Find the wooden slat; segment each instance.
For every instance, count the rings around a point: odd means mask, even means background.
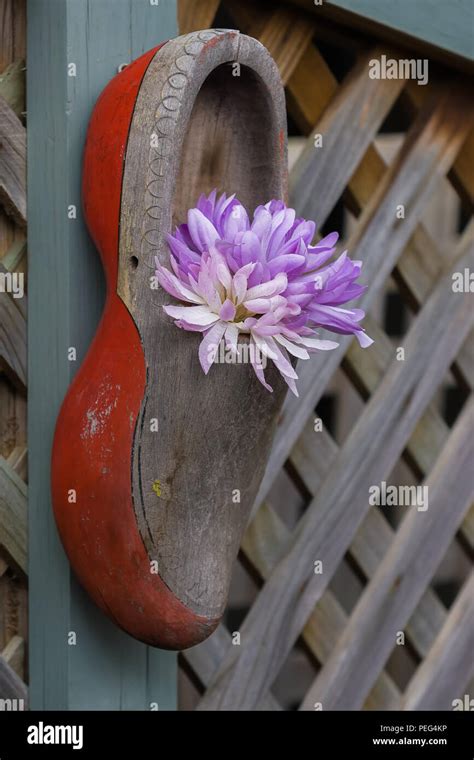
[[[20,272],[25,273],[26,267],[26,257],[27,245],[25,240],[17,239],[10,247],[2,259],[1,263],[5,269],[11,272]]]
[[[474,125],[467,136],[465,141],[448,175],[450,181],[468,210],[474,212],[474,179],[472,169],[474,162]],[[407,83],[406,92],[408,101],[415,110],[421,106],[426,96],[426,92],[433,88],[431,84],[427,87],[419,88],[414,81]]]
[[[4,459],[0,456],[0,543],[15,562],[26,574],[27,571],[27,489],[23,481],[13,470]]]
[[[199,3],[194,0],[178,0],[178,26],[180,34],[186,34],[193,31],[205,29],[212,27],[214,18],[221,0],[199,0]]]
[[[24,701],[24,709],[27,709],[27,698],[28,694],[26,686],[11,667],[10,667],[0,655],[0,694],[2,699],[16,699]]]
[[[452,181],[455,188],[471,210],[474,210],[474,181],[472,168],[474,164],[474,128],[468,136],[463,147],[458,156],[453,166],[449,176]]]
[[[287,84],[287,102],[288,110],[303,134],[309,134],[314,128],[326,107],[338,89],[338,84],[336,80],[319,51],[312,45],[308,45]],[[311,91],[311,97],[306,96]]]
[[[308,425],[292,453],[291,459],[303,481],[313,494],[316,494],[325,474],[329,471],[336,459],[338,448],[327,433],[322,431],[315,434],[312,430],[312,426]],[[351,543],[350,553],[366,577],[371,579],[388,551],[396,535],[383,515],[378,510],[370,510]],[[417,653],[421,658],[427,653],[445,619],[445,608],[432,590],[428,587],[405,631]],[[318,469],[317,462],[321,463]]]
[[[408,135],[398,157],[385,174],[362,214],[358,225],[347,246],[352,258],[364,260],[363,280],[371,285],[360,301],[360,306],[367,311],[415,230],[431,191],[440,177],[450,168],[469,127],[464,99],[457,93],[444,88],[439,91],[435,102],[431,101],[419,115]],[[339,348],[324,356],[316,355],[308,362],[298,367],[300,371],[299,390],[301,398],[287,397],[266,470],[255,504],[255,509],[264,500],[275,477],[284,463],[307,419],[316,405],[334,371],[340,362],[349,344],[349,338],[342,337]],[[398,204],[405,205],[405,218],[400,224],[395,215]],[[346,139],[350,144],[352,124],[346,124]],[[334,162],[339,161],[336,148],[333,155]],[[385,253],[381,259],[380,250]]]
[[[368,317],[366,323],[369,332],[375,341],[370,352],[359,352],[354,345],[350,346],[344,361],[344,367],[355,384],[362,392],[365,397],[373,392],[379,383],[392,356],[394,349],[393,345],[382,330]],[[442,418],[433,401],[422,416],[406,448],[405,455],[409,462],[420,473],[427,474],[435,462],[439,452],[449,437],[449,428]],[[466,539],[471,545],[471,528],[468,517],[461,529]],[[465,235],[466,240],[474,241],[469,229]],[[298,442],[294,449],[298,450]]]
[[[293,73],[298,64],[300,59],[311,40],[314,32],[314,26],[311,20],[293,9],[282,7],[278,7],[266,21],[258,36],[259,40],[269,51],[277,64],[283,83],[286,83]]]
[[[26,337],[26,323],[24,317],[11,296],[6,293],[0,293],[0,370],[4,371],[18,388],[24,392],[26,385],[27,358]]]
[[[26,131],[18,118],[6,101],[0,97],[0,202],[8,214],[21,226],[26,226]]]
[[[425,483],[429,496],[429,508],[421,513],[414,506],[404,519],[388,552],[358,603],[344,632],[305,698],[301,709],[312,709],[314,701],[319,700],[327,710],[359,709],[371,686],[395,645],[397,631],[402,630],[445,553],[461,519],[474,497],[474,483],[465,475],[474,457],[474,441],[472,434],[474,423],[474,400],[471,400],[451,434],[448,444],[443,450],[434,469]],[[456,679],[458,668],[452,676]]]
[[[474,319],[468,298],[452,293],[450,272],[440,282],[408,334],[405,344],[407,360],[403,362],[394,361],[353,429],[320,490],[298,525],[290,548],[274,570],[249,613],[242,629],[247,646],[239,652],[229,651],[200,705],[200,709],[232,708],[251,709],[266,692],[334,572],[368,510],[368,488],[391,472],[418,420],[458,350]],[[323,560],[324,572],[319,576],[312,572],[314,558]],[[463,266],[473,259],[470,250],[458,263]],[[431,327],[441,320],[445,327],[440,335]],[[257,644],[263,639],[265,644],[264,650]]]
[[[288,108],[304,133],[309,133],[338,89],[338,83],[322,57],[313,46],[309,44],[288,84]],[[423,302],[446,261],[436,243],[421,223],[415,230],[403,256],[397,264],[395,275],[397,281],[411,300],[418,304]],[[370,199],[386,171],[386,165],[374,145],[370,145],[350,180],[344,194],[344,198],[352,212],[358,215]],[[474,160],[474,131],[472,129],[452,168],[452,174],[460,194],[466,194],[472,199],[474,195],[474,183],[470,169]],[[462,372],[464,383],[473,377],[473,351],[468,352],[463,349],[457,359],[457,365]],[[409,83],[407,87],[410,97],[419,109],[424,101],[417,86],[411,88]],[[318,84],[313,97],[308,98],[307,94],[316,79]],[[324,214],[318,221],[324,222]]]
[[[25,111],[25,62],[21,60],[12,63],[0,74],[0,95],[8,104],[16,115],[20,118]]]
[[[338,89],[338,83],[322,57],[313,46],[309,45],[288,84],[288,108],[304,133],[309,133]],[[416,304],[423,302],[445,262],[441,251],[421,223],[415,230],[404,254],[396,265],[395,276],[399,284]],[[370,145],[350,180],[344,194],[344,198],[352,212],[358,215],[371,198],[387,168],[383,159],[379,154],[374,145]],[[472,175],[469,171],[474,143],[474,134],[471,132],[453,166],[456,176],[463,170],[462,182],[466,185]],[[474,375],[471,371],[472,363],[472,355],[462,351],[457,360],[465,381]],[[420,87],[408,88],[411,94],[416,93],[416,106],[421,107],[423,101],[420,97]],[[308,98],[307,93],[316,79],[319,86],[315,89],[314,97]],[[326,218],[322,215],[320,222]]]
[[[338,83],[319,52],[312,44],[308,44],[298,58],[299,62],[288,82],[287,94],[288,108],[304,133],[309,133],[338,89]],[[442,254],[421,224],[415,231],[405,254],[401,259],[397,267],[402,285],[414,283],[418,298],[418,303],[423,301],[440,271],[442,264]],[[351,179],[346,193],[351,207],[357,214],[369,200],[386,169],[385,163],[374,146],[370,146]],[[265,28],[270,25],[272,15],[269,11],[254,7],[250,9],[237,3],[229,3],[231,12],[244,27],[250,28],[258,36],[265,34]],[[458,361],[464,371],[464,379],[471,376],[467,371],[469,367],[467,357],[462,351]],[[416,94],[416,106],[421,107],[420,87],[412,87],[409,92]],[[270,43],[270,51],[278,61],[278,48]],[[308,148],[310,153],[314,152],[311,139]],[[325,215],[317,217],[320,222],[324,221]],[[311,99],[307,97],[308,91],[312,93]],[[397,51],[393,50],[393,55],[397,58]],[[314,87],[315,80],[319,85]],[[419,293],[424,288],[424,294]]]
[[[3,558],[0,553],[0,578],[3,576],[8,568],[8,564],[4,558]],[[1,553],[1,549],[0,547],[0,551]]]
[[[465,688],[474,674],[474,659],[472,655],[474,650],[474,576],[472,572],[451,609],[444,625],[432,648],[418,668],[407,688],[400,707],[405,710],[447,710],[453,708],[453,698],[464,698]]]
[[[14,471],[24,480],[26,480],[27,474],[27,450],[26,446],[16,446],[11,453],[7,460],[7,462]]]
[[[403,88],[404,80],[370,79],[367,74],[369,61],[381,56],[381,50],[376,48],[363,56],[339,89],[311,135],[291,174],[290,181],[290,195],[299,213],[306,218],[321,220],[326,218],[334,204],[335,199],[339,198],[362,157],[370,145],[384,119]],[[315,148],[314,134],[322,134],[322,148]]]
[[[2,7],[2,22],[0,25],[0,70],[2,70],[14,59],[13,30],[13,23],[15,0],[4,0]]]
[[[2,410],[0,417],[0,456],[8,457],[16,446],[24,446],[26,443],[26,399],[24,395],[17,392],[12,384],[4,374],[0,372],[0,407]]]
[[[264,578],[268,577],[273,566],[284,551],[289,538],[289,533],[277,516],[267,505],[262,505],[246,534],[241,548]],[[315,434],[310,420],[292,453],[291,459],[305,485],[312,493],[316,492],[324,475],[332,465],[338,450],[336,445],[324,430]],[[370,511],[353,541],[350,552],[368,578],[372,576],[391,545],[394,533],[379,511]],[[345,614],[339,615],[330,598],[330,593],[326,591],[301,634],[320,661],[324,662],[338,630],[342,630]],[[445,609],[429,587],[422,598],[406,628],[406,632],[421,658],[427,653],[446,617]],[[379,709],[390,709],[394,707],[393,693],[386,686],[383,672],[377,684],[376,695],[371,694],[370,703]],[[435,435],[436,427],[426,434],[435,436],[435,447],[428,447],[430,455],[425,463],[426,471],[430,468],[448,436],[448,428],[431,407],[424,416],[434,415],[444,434],[441,440]],[[383,332],[378,330],[375,347],[379,349]],[[372,391],[379,380],[381,372],[377,372],[371,387]],[[426,441],[420,448],[421,456],[425,451]],[[388,343],[390,357],[390,342],[385,337],[385,349]],[[363,353],[364,358],[372,355],[372,351]],[[382,366],[387,364],[387,355]]]
[[[232,646],[230,633],[221,624],[207,641],[206,639],[205,645],[200,645],[184,651],[181,654],[190,666],[195,674],[204,686],[208,685],[216,671],[220,663],[225,656],[228,650]],[[273,695],[270,693],[263,698],[260,709],[270,711],[283,710]]]
[[[274,10],[272,6],[259,3],[242,3],[241,0],[223,0],[223,5],[236,27],[244,33],[259,39],[265,26],[271,17]]]
[[[21,677],[21,672],[23,668],[23,664],[25,652],[25,643],[22,637],[17,635],[14,635],[3,650],[0,655],[7,664]]]
[[[291,534],[277,514],[267,504],[263,504],[248,528],[242,543],[242,549],[252,564],[258,571],[263,579],[267,579],[290,543]],[[322,597],[302,631],[302,638],[320,662],[325,662],[329,656],[335,641],[342,632],[347,621],[347,615],[333,594],[328,589]],[[382,671],[368,699],[366,705],[368,709],[393,709],[399,701],[399,692],[393,681],[386,673]]]

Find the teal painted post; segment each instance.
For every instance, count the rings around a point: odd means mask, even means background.
[[[162,41],[177,34],[175,0],[28,0],[28,69],[27,74],[29,249],[29,562],[30,631],[29,635],[30,701],[31,709],[176,709],[177,655],[144,646],[116,628],[89,600],[76,583],[58,538],[51,510],[49,481],[51,444],[56,416],[66,391],[90,344],[102,309],[104,283],[98,255],[87,234],[82,217],[80,190],[81,158],[88,119],[96,99],[121,64],[129,62]],[[77,361],[68,361],[68,347],[76,347]]]

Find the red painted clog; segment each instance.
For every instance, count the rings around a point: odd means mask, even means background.
[[[286,198],[286,118],[283,92],[276,66],[265,49],[255,40],[231,30],[210,30],[179,37],[149,52],[131,64],[111,81],[97,102],[89,126],[84,158],[83,201],[88,228],[100,253],[107,278],[107,298],[104,313],[92,345],[65,398],[56,426],[52,464],[52,491],[55,517],[64,546],[76,574],[92,598],[119,626],[138,639],[162,648],[183,649],[199,643],[215,629],[224,611],[232,566],[264,469],[286,387],[275,368],[267,369],[275,393],[269,394],[257,380],[250,365],[215,365],[206,377],[198,362],[199,335],[178,330],[160,307],[170,299],[163,290],[150,287],[156,254],[163,263],[169,262],[165,236],[203,193],[215,188],[237,195],[249,211],[272,198]]]

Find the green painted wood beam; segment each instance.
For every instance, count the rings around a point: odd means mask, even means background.
[[[466,70],[472,66],[474,55],[474,0],[286,0],[313,13],[353,29],[358,29],[413,49],[415,54],[434,57]]]
[[[30,627],[29,638],[30,702],[31,709],[148,709],[155,702],[160,710],[176,708],[177,656],[144,646],[116,628],[89,600],[74,579],[58,537],[51,510],[49,485],[51,444],[56,417],[66,391],[90,344],[102,309],[104,294],[104,281],[97,253],[88,236],[82,218],[80,192],[81,158],[86,128],[92,107],[103,88],[120,67],[167,38],[177,35],[176,0],[159,0],[158,4],[145,0],[28,0],[28,64],[27,78],[29,237],[29,550]],[[69,346],[77,347],[77,362],[68,362]],[[70,205],[77,207],[77,219],[67,218]],[[76,77],[68,76],[68,63],[76,63]],[[76,645],[68,644],[69,633],[76,633]]]
[[[474,5],[472,0],[327,0],[328,5],[340,8],[389,27],[395,31],[407,34],[451,53],[471,59],[474,53]]]

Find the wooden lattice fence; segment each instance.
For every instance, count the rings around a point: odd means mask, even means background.
[[[457,73],[434,65],[428,87],[406,80],[369,79],[369,61],[382,55],[399,59],[408,55],[376,40],[354,35],[292,6],[208,1],[180,4],[180,31],[221,24],[222,9],[233,25],[258,38],[276,59],[285,85],[289,115],[308,140],[290,176],[290,199],[299,214],[316,220],[321,228],[340,198],[357,220],[346,246],[354,258],[364,260],[364,276],[371,285],[362,302],[369,313],[366,325],[376,344],[364,352],[353,341],[343,339],[337,352],[315,358],[300,370],[300,398],[286,400],[265,478],[242,547],[242,560],[258,577],[261,587],[240,629],[240,646],[222,625],[209,641],[183,654],[183,664],[204,692],[197,709],[282,709],[271,689],[294,646],[303,644],[312,681],[300,709],[452,709],[452,700],[464,695],[472,674],[474,591],[472,574],[467,577],[449,611],[432,588],[432,579],[450,545],[457,541],[471,557],[474,535],[472,444],[473,313],[468,294],[453,293],[452,274],[473,266],[473,226],[468,223],[454,248],[442,249],[423,220],[431,195],[446,175],[470,213],[473,200],[474,115],[466,81]],[[340,446],[325,429],[315,433],[315,408],[339,365],[366,405]],[[428,486],[429,510],[408,509],[399,525],[392,525],[383,509],[369,506],[369,487],[387,480],[400,459],[406,462],[416,482]],[[408,334],[397,348],[370,311],[391,275],[413,318]],[[395,158],[388,166],[374,144],[382,124],[400,100],[410,113],[411,125]],[[291,530],[271,504],[271,495],[283,472],[311,497],[296,527]],[[453,429],[448,427],[435,400],[437,390],[449,374],[467,397]],[[360,580],[361,592],[352,610],[345,609],[329,584],[346,559]],[[385,667],[403,633],[415,665],[408,683],[401,687]],[[354,65],[339,83],[323,55],[327,42],[353,51]],[[315,148],[315,135],[322,135],[322,148]],[[404,362],[397,359],[398,347],[404,347]],[[396,217],[399,206],[404,206],[404,219]],[[315,563],[322,562],[322,573],[314,573]]]
[[[26,295],[20,296],[18,276],[24,277],[26,270],[26,178],[25,75],[26,31],[25,0],[4,0],[0,5],[0,282],[0,602],[0,697],[26,699],[24,680],[27,676],[25,645],[27,630],[27,608],[26,485],[27,475],[26,422]],[[16,296],[11,291],[8,280],[14,274],[16,278]]]

